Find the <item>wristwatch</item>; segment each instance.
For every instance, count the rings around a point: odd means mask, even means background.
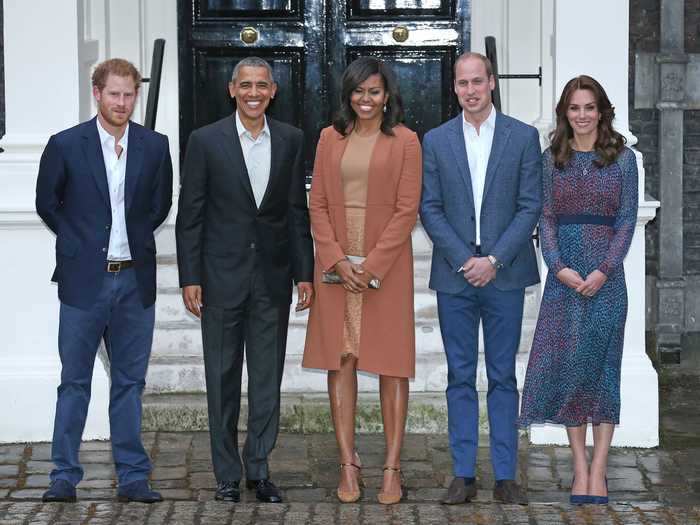
[[[503,264],[493,255],[488,254],[487,258],[493,267],[497,270],[502,268]]]

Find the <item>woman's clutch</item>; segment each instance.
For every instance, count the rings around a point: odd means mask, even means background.
[[[322,283],[329,284],[343,284],[343,279],[334,271],[332,270],[327,272],[323,272],[322,277]],[[347,255],[346,259],[353,264],[362,264],[366,258],[360,256]],[[368,282],[368,287],[372,289],[379,289],[381,284],[379,279],[373,278]]]

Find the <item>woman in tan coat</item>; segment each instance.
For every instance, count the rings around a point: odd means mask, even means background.
[[[357,395],[357,369],[380,375],[380,394],[386,446],[383,484],[377,499],[382,503],[397,503],[403,496],[400,471],[400,451],[404,434],[408,397],[408,379],[414,376],[415,350],[411,232],[416,221],[421,189],[421,149],[416,134],[401,124],[403,112],[394,75],[386,64],[375,58],[363,57],[348,65],[342,80],[341,107],[332,127],[323,130],[317,148],[309,207],[316,252],[314,283],[316,297],[310,313],[303,366],[328,370],[328,384],[331,412],[340,454],[340,479],[337,494],[342,502],[356,501],[360,496],[360,460],[355,448],[355,415]],[[324,283],[324,272],[339,276],[340,284]],[[346,256],[360,256],[362,262],[350,262]]]

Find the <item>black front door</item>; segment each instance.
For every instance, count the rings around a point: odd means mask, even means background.
[[[180,108],[180,145],[183,153],[191,130],[230,114],[234,108],[226,90],[235,62],[247,56],[258,56],[271,62],[279,89],[269,111],[272,117],[301,128],[305,131],[307,168],[311,167],[317,139],[321,128],[329,124],[337,105],[339,81],[346,64],[358,56],[371,55],[382,58],[392,66],[398,77],[407,117],[407,125],[421,135],[456,113],[458,106],[452,93],[451,70],[456,56],[469,47],[469,0],[178,0],[179,14]]]

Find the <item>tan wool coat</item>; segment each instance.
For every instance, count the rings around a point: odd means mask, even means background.
[[[415,372],[415,349],[413,263],[411,232],[416,222],[421,192],[422,165],[420,144],[415,133],[401,124],[393,129],[394,137],[380,133],[370,158],[364,236],[366,259],[363,267],[381,280],[381,289],[363,292],[358,369],[388,376],[413,377]],[[331,126],[323,130],[317,147],[309,206],[312,233],[315,241],[314,300],[310,313],[303,362],[304,367],[331,370],[339,369],[342,349],[346,291],[341,285],[321,283],[322,272],[332,269],[337,262],[345,257],[347,242],[345,207],[340,168],[343,155],[348,141]]]

